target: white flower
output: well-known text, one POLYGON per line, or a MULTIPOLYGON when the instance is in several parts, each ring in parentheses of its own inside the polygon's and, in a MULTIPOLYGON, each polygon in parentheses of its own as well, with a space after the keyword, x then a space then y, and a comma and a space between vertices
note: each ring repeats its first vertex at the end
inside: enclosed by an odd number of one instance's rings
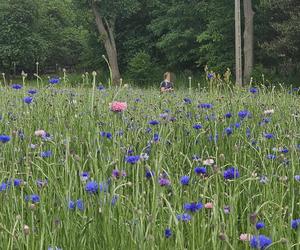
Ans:
POLYGON ((203 165, 209 165, 209 166, 214 164, 214 160, 212 159, 208 159, 203 161, 203 165))
POLYGON ((264 113, 266 115, 273 114, 274 113, 274 109, 269 109, 271 110, 265 110, 264 113))

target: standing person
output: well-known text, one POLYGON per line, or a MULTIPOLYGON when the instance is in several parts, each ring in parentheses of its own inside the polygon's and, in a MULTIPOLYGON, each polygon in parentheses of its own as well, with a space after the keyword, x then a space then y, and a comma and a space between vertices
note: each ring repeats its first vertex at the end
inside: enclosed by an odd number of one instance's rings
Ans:
POLYGON ((160 91, 163 92, 170 92, 174 90, 173 83, 171 81, 171 74, 170 72, 166 72, 164 75, 164 80, 165 81, 161 82, 160 87, 160 91))

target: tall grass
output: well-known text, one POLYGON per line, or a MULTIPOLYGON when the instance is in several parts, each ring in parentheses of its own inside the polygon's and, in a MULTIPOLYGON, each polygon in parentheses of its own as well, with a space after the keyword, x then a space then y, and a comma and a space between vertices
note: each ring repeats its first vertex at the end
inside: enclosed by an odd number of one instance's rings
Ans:
POLYGON ((65 249, 250 249, 249 243, 238 240, 241 233, 256 235, 260 233, 273 239, 272 249, 299 249, 300 233, 290 227, 291 219, 300 217, 299 200, 300 183, 293 176, 300 174, 299 160, 300 128, 299 111, 300 101, 298 93, 283 88, 279 90, 262 88, 255 95, 242 88, 209 90, 194 88, 189 95, 187 90, 179 90, 172 94, 159 94, 158 90, 131 88, 96 90, 51 85, 39 88, 32 104, 25 104, 23 100, 29 87, 18 90, 3 86, 0 91, 0 133, 12 136, 9 142, 0 144, 0 183, 13 183, 0 192, 0 249, 46 249, 50 246, 65 249), (204 203, 213 202, 213 209, 204 208, 192 214, 190 222, 178 221, 176 216, 185 212, 184 203, 199 202, 204 203), (135 164, 126 163, 125 158, 129 149, 133 155, 149 152, 149 159, 135 164), (129 109, 123 113, 114 113, 108 109, 112 100, 126 101, 129 109), (109 188, 90 195, 85 189, 86 183, 92 180, 109 188), (240 179, 224 180, 223 172, 229 165, 239 169, 240 179), (197 176, 194 172, 195 166, 202 166, 205 159, 213 159, 215 164, 207 167, 207 175, 197 176), (267 225, 259 233, 248 217, 253 213, 267 225), (69 201, 83 199, 84 209, 69 210, 69 201), (46 140, 35 136, 34 132, 40 128, 52 135, 46 140), (169 187, 159 185, 159 176, 164 173, 171 182, 169 187), (25 201, 25 196, 38 193, 41 202, 36 203, 25 201), (126 176, 114 179, 111 172, 115 169, 126 171, 126 176), (242 120, 237 116, 240 110, 248 110, 252 115, 242 120), (180 178, 185 175, 191 176, 189 185, 181 185, 180 178), (197 108, 200 103, 213 103, 212 109, 197 108), (39 153, 52 150, 52 156, 43 159, 39 153), (89 172, 89 180, 82 181, 79 174, 89 172), (167 227, 173 232, 170 238, 166 238, 164 232, 167 227), (101 136, 99 132, 111 132, 112 139, 101 136), (231 135, 225 134, 224 129, 232 125, 233 131, 231 135), (153 170, 153 178, 145 178, 146 170, 153 170), (266 109, 274 109, 274 115, 262 114, 266 109), (267 140, 263 133, 272 133, 275 138, 267 140), (22 185, 14 186, 14 179, 22 179, 22 185), (159 120, 159 125, 149 125, 149 120, 159 120), (268 154, 277 155, 275 160, 266 159, 268 154), (41 187, 36 184, 37 179, 47 183, 41 187), (183 98, 191 98, 192 104, 185 104, 183 98), (192 127, 198 123, 203 126, 198 131, 192 127), (288 153, 279 153, 280 148, 288 148, 288 153), (154 133, 159 134, 159 140, 154 142, 154 133), (233 113, 231 118, 223 117, 228 112, 233 113), (264 118, 270 118, 269 122, 262 122, 264 118), (246 137, 247 128, 252 134, 246 137), (192 160, 195 155, 201 160, 192 160), (24 230, 25 224, 30 228, 24 230))

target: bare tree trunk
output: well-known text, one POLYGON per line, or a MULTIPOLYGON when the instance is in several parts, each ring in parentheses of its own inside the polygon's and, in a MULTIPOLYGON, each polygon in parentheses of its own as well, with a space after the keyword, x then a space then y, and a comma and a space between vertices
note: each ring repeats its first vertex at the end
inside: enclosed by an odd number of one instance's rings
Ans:
POLYGON ((98 10, 95 2, 92 2, 92 10, 96 21, 96 25, 99 32, 105 48, 108 58, 112 73, 112 83, 116 85, 120 83, 120 74, 118 65, 117 52, 116 45, 113 33, 114 29, 114 22, 111 23, 104 19, 103 19, 98 10))
POLYGON ((252 7, 252 0, 245 0, 243 1, 244 9, 245 25, 244 36, 244 82, 247 83, 250 81, 251 74, 253 69, 253 42, 254 38, 253 31, 253 21, 254 13, 252 7))
POLYGON ((241 35, 241 11, 240 0, 235 0, 235 44, 236 70, 236 84, 241 86, 242 84, 242 62, 241 35))

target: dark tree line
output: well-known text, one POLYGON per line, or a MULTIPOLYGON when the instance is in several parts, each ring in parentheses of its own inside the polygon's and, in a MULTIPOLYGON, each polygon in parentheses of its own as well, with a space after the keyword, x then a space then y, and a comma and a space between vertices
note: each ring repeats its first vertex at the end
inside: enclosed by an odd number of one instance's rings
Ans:
MULTIPOLYGON (((133 79, 137 81, 150 79, 168 70, 190 74, 201 73, 206 64, 210 69, 223 73, 228 67, 234 72, 235 64, 235 56, 234 1, 230 0, 53 0, 49 1, 43 0, 0 0, 0 66, 1 72, 12 73, 14 65, 18 71, 35 72, 36 60, 40 63, 41 69, 49 67, 71 67, 77 71, 100 69, 106 67, 102 54, 106 56, 112 69, 115 84, 119 81, 120 77, 133 79)), ((243 0, 241 8, 242 32, 244 36, 244 73, 245 79, 262 73, 276 76, 291 77, 296 76, 299 71, 300 61, 300 0, 243 0), (247 25, 253 17, 253 27, 247 25), (254 54, 248 53, 253 49, 254 54)))

